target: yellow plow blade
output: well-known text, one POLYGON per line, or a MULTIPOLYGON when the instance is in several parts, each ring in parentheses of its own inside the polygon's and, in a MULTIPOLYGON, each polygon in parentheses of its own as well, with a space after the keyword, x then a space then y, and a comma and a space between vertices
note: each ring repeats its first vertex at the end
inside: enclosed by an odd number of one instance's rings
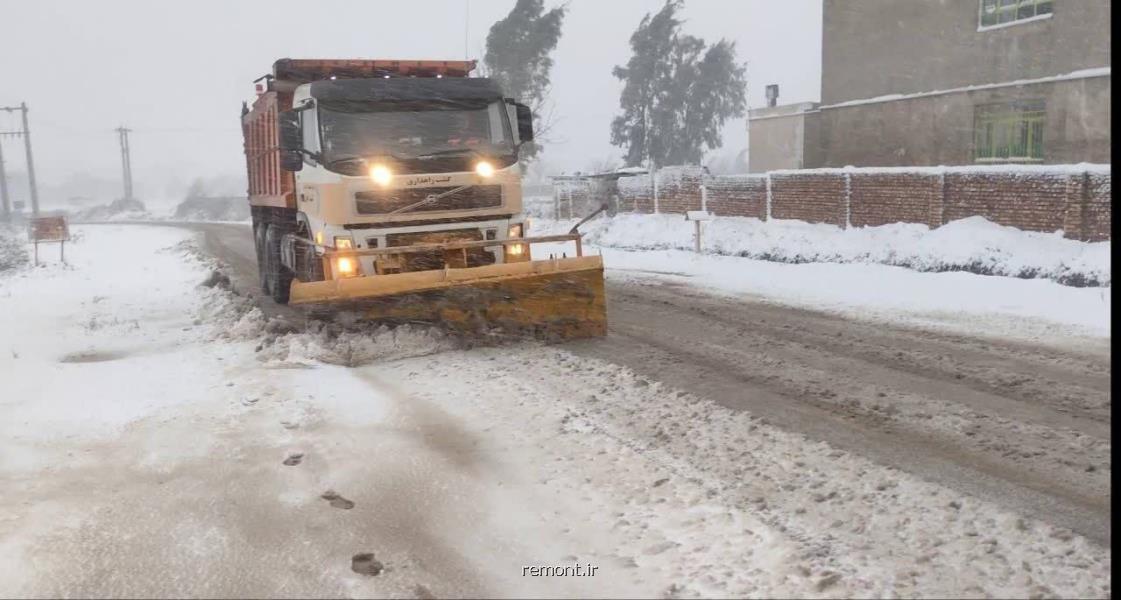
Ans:
POLYGON ((289 304, 362 312, 367 319, 395 322, 422 322, 439 323, 464 332, 498 331, 515 334, 529 334, 552 341, 602 336, 606 334, 606 308, 602 256, 574 257, 510 263, 467 268, 422 271, 357 277, 317 282, 292 282, 289 304))

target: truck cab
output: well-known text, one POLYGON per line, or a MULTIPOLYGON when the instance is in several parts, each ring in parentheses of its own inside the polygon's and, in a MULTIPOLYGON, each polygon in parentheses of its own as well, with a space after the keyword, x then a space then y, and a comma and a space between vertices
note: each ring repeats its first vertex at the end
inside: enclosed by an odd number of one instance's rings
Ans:
POLYGON ((527 235, 522 209, 521 170, 518 158, 520 144, 533 138, 530 109, 508 97, 492 79, 468 77, 475 61, 427 61, 299 60, 282 59, 274 64, 273 75, 264 77, 253 109, 242 108, 250 177, 250 196, 262 275, 262 288, 280 302, 285 302, 291 278, 306 281, 501 264, 529 259, 528 247, 500 243, 527 235), (412 252, 399 254, 356 254, 350 259, 324 264, 315 250, 378 249, 489 240, 500 244, 455 251, 412 252), (284 235, 294 236, 297 242, 281 243, 284 235), (275 123, 275 139, 270 138, 269 123, 275 123))
MULTIPOLYGON (((437 77, 329 80, 303 84, 294 89, 292 115, 288 127, 296 129, 290 138, 299 140, 299 164, 294 163, 297 218, 317 243, 337 248, 378 248, 458 241, 501 240, 526 234, 522 206, 517 107, 490 79, 437 77)), ((394 260, 364 255, 356 267, 366 274, 396 273, 405 270, 444 268, 444 261, 460 259, 464 266, 497 265, 516 258, 500 245, 452 255, 414 254, 394 260)))

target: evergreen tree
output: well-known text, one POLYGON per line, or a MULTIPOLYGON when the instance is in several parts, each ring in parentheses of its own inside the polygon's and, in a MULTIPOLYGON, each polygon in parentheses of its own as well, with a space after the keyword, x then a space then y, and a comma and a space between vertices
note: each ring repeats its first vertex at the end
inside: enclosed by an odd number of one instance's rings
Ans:
POLYGON ((628 166, 636 166, 651 160, 656 166, 679 164, 699 164, 706 149, 711 150, 721 146, 721 129, 728 119, 743 116, 746 109, 745 88, 745 65, 736 62, 735 43, 723 39, 708 47, 702 39, 679 32, 682 22, 676 15, 683 5, 683 0, 668 0, 658 13, 645 16, 630 39, 633 54, 625 67, 616 66, 612 73, 625 84, 619 102, 623 112, 612 121, 611 143, 625 149, 625 161, 628 166))
POLYGON ((192 182, 188 189, 186 196, 189 199, 206 197, 207 193, 205 181, 200 177, 196 177, 192 182))
POLYGON ((522 156, 530 160, 540 152, 539 143, 547 132, 550 124, 543 115, 548 98, 552 62, 551 54, 559 41, 563 21, 567 8, 563 6, 544 11, 544 0, 517 0, 509 15, 493 24, 487 36, 484 63, 485 74, 498 82, 506 93, 531 107, 534 114, 536 141, 523 145, 522 156))

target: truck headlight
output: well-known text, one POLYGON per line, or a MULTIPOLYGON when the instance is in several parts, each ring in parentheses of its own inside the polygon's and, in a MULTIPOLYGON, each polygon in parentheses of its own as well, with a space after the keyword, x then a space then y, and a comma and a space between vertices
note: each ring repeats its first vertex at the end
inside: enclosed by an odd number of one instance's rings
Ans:
POLYGON ((518 244, 510 244, 505 246, 505 261, 509 263, 516 262, 521 262, 530 260, 528 245, 520 243, 518 244))
POLYGON ((372 180, 379 185, 386 186, 392 181, 392 172, 385 164, 376 164, 370 168, 369 175, 372 180))
POLYGON ((357 275, 357 261, 354 257, 344 256, 335 258, 335 268, 339 276, 346 277, 351 277, 357 275))
POLYGON ((478 175, 485 178, 488 178, 493 176, 495 172, 495 167, 489 162, 484 160, 478 162, 475 166, 475 170, 478 175))

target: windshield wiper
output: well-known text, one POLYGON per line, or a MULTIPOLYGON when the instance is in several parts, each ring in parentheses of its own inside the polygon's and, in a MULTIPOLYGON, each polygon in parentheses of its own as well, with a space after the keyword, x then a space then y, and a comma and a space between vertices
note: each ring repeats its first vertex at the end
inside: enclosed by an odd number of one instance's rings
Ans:
POLYGON ((470 154, 479 154, 479 152, 473 149, 463 148, 459 149, 452 149, 433 152, 414 156, 415 159, 426 159, 444 156, 469 153, 470 154))
POLYGON ((359 163, 365 163, 366 159, 360 156, 347 156, 328 161, 324 163, 327 168, 330 168, 344 164, 359 163))

